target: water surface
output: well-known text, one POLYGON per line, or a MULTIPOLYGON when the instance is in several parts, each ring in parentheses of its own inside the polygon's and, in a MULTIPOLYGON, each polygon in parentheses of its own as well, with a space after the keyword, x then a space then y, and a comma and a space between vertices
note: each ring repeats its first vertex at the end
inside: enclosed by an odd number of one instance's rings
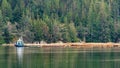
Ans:
POLYGON ((0 68, 120 68, 120 48, 107 48, 109 49, 101 48, 102 49, 98 48, 91 49, 75 48, 55 48, 51 47, 47 48, 41 48, 33 47, 35 48, 29 47, 20 48, 12 47, 2 47, 1 45, 0 50, 0 68))

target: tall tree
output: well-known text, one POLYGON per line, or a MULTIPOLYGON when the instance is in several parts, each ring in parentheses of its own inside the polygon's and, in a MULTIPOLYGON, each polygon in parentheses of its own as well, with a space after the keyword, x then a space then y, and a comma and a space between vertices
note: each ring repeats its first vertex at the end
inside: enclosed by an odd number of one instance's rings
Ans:
POLYGON ((3 35, 5 43, 10 43, 12 39, 12 37, 9 32, 7 28, 5 28, 4 31, 3 35))
POLYGON ((4 22, 5 21, 10 21, 12 17, 12 12, 11 5, 6 1, 8 0, 2 0, 2 5, 1 5, 3 17, 4 22))
POLYGON ((76 29, 74 25, 75 24, 71 22, 69 25, 69 30, 68 30, 71 41, 69 42, 78 42, 79 40, 77 37, 77 33, 76 29))
POLYGON ((110 31, 109 24, 110 26, 109 17, 109 13, 108 6, 105 6, 108 4, 103 1, 105 0, 102 0, 100 4, 100 6, 99 17, 98 17, 100 25, 98 26, 102 27, 100 29, 100 36, 99 37, 100 41, 105 42, 110 41, 110 31))
POLYGON ((19 8, 17 4, 12 14, 13 15, 12 20, 12 22, 20 22, 20 21, 22 17, 22 12, 19 8))
POLYGON ((0 9, 0 44, 4 43, 4 40, 2 35, 3 31, 2 33, 3 27, 4 25, 2 19, 3 21, 2 12, 0 9))

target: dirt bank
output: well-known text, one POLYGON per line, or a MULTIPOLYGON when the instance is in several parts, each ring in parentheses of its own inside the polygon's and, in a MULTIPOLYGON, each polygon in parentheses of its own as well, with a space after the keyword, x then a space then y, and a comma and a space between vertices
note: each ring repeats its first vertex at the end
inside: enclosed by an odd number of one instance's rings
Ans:
MULTIPOLYGON (((77 47, 90 48, 98 47, 103 48, 107 48, 116 47, 120 47, 120 43, 54 43, 46 44, 48 43, 40 44, 35 44, 27 43, 29 44, 25 44, 24 46, 29 47, 77 47)), ((1 46, 14 46, 14 44, 4 44, 1 46)))

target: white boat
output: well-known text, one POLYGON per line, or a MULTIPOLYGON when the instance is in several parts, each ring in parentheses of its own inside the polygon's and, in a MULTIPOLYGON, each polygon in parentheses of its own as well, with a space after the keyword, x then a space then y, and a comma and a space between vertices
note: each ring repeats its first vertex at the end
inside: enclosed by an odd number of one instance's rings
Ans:
POLYGON ((23 39, 21 38, 19 38, 15 44, 16 47, 23 47, 24 45, 23 39))

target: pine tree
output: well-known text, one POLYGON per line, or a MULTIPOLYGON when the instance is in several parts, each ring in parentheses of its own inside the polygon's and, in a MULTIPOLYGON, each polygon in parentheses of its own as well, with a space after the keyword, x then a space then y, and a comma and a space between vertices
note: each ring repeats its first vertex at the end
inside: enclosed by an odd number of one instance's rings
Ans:
POLYGON ((4 43, 4 40, 2 34, 4 32, 2 32, 4 24, 3 21, 2 11, 0 9, 0 44, 4 43))
POLYGON ((12 20, 12 22, 20 22, 20 21, 22 17, 22 13, 17 4, 12 14, 13 15, 12 20))
POLYGON ((2 35, 4 38, 5 43, 10 43, 12 39, 12 37, 9 32, 7 28, 5 28, 4 31, 3 35, 2 35))
POLYGON ((1 26, 0 31, 3 26, 3 17, 1 9, 0 12, 0 28, 1 26))
POLYGON ((77 33, 76 29, 74 25, 75 24, 71 22, 69 25, 69 30, 68 30, 71 41, 72 42, 76 42, 80 40, 77 38, 77 33))
POLYGON ((12 12, 11 5, 6 1, 8 0, 2 0, 2 5, 1 5, 3 17, 4 22, 5 21, 10 21, 12 17, 12 12))
POLYGON ((102 0, 100 4, 100 9, 98 18, 99 20, 100 25, 99 23, 100 28, 100 32, 98 33, 100 33, 99 40, 103 42, 107 42, 110 41, 110 32, 109 25, 110 23, 108 17, 109 19, 109 16, 108 7, 107 7, 105 2, 103 1, 105 0, 102 0))

